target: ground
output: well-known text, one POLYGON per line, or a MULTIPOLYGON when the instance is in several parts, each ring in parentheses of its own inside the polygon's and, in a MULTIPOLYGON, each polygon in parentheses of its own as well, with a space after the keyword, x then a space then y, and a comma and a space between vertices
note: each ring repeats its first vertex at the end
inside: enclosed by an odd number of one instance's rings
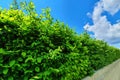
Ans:
POLYGON ((89 76, 83 79, 84 80, 120 80, 120 59, 117 60, 111 64, 107 66, 106 66, 103 68, 97 71, 96 70, 96 74, 95 72, 92 76, 89 76))

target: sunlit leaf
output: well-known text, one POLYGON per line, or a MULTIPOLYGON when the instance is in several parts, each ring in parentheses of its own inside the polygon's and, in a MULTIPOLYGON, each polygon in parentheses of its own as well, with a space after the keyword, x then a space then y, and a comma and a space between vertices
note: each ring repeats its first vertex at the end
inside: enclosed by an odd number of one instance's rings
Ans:
POLYGON ((14 65, 16 61, 14 60, 13 60, 9 62, 10 67, 12 67, 14 65))
POLYGON ((35 67, 35 71, 38 72, 40 71, 40 68, 39 67, 35 67))
POLYGON ((22 52, 21 56, 22 55, 24 58, 26 56, 26 52, 22 52))
POLYGON ((3 70, 3 74, 5 74, 5 76, 8 72, 8 68, 6 68, 3 70))
POLYGON ((42 58, 40 57, 39 58, 38 56, 37 61, 39 64, 42 60, 42 58))

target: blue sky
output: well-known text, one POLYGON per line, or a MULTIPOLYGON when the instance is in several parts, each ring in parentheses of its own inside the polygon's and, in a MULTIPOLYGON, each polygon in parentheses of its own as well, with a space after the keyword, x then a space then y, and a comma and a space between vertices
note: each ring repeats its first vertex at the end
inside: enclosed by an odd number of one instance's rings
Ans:
MULTIPOLYGON (((87 15, 88 12, 92 12, 93 9, 95 4, 98 0, 90 0, 92 1, 88 0, 58 0, 60 1, 56 0, 33 0, 34 3, 36 7, 38 13, 40 13, 42 8, 50 7, 51 9, 51 13, 54 18, 64 22, 64 23, 69 25, 72 28, 78 33, 80 33, 84 31, 83 26, 88 22, 92 22, 89 20, 91 20, 87 15)), ((0 6, 2 6, 4 8, 9 8, 9 4, 13 1, 11 0, 0 0, 0 6)), ((24 1, 24 0, 20 0, 22 1, 24 1)), ((26 0, 29 1, 31 0, 26 0)), ((21 1, 19 0, 17 0, 19 1, 21 1)))
POLYGON ((38 9, 39 12, 39 8, 45 8, 46 6, 50 7, 52 11, 51 12, 52 16, 56 19, 60 19, 58 20, 62 21, 67 24, 72 28, 78 33, 84 32, 83 31, 83 27, 86 23, 90 21, 90 19, 87 15, 87 12, 91 12, 93 10, 94 6, 94 4, 99 0, 91 0, 93 1, 87 0, 82 1, 84 0, 58 0, 60 1, 56 0, 36 0, 35 2, 34 0, 37 9, 38 9))
MULTIPOLYGON (((101 40, 104 40, 108 42, 109 44, 120 48, 120 4, 120 0, 33 0, 34 3, 36 7, 37 12, 40 13, 42 8, 50 7, 51 9, 51 13, 54 18, 59 20, 70 26, 70 28, 72 28, 79 34, 83 32, 85 28, 89 33, 92 33, 91 36, 101 40)), ((9 8, 9 6, 12 1, 13 0, 0 0, 0 6, 3 8, 9 8)), ((20 1, 26 1, 24 0, 17 0, 20 1)), ((26 0, 29 1, 31 0, 26 0)))

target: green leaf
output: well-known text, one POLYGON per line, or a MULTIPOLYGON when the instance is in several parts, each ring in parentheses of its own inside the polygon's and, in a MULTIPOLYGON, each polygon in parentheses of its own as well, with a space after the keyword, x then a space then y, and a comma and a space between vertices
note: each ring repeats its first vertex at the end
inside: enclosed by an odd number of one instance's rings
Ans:
POLYGON ((29 79, 32 80, 36 80, 34 79, 29 79))
POLYGON ((24 57, 26 56, 26 53, 24 52, 23 51, 21 55, 24 57))
MULTIPOLYGON (((32 73, 34 71, 32 70, 25 70, 24 72, 25 74, 32 73)), ((28 80, 28 79, 27 78, 27 80, 28 80)))
POLYGON ((5 74, 5 76, 8 72, 8 68, 6 68, 3 70, 3 74, 5 74))
POLYGON ((35 67, 35 71, 38 72, 40 71, 40 68, 39 67, 35 67))
POLYGON ((0 48, 0 53, 5 53, 4 49, 0 48))
POLYGON ((40 57, 39 58, 38 56, 37 61, 39 64, 42 60, 42 58, 40 57))
POLYGON ((31 55, 29 56, 28 57, 25 61, 25 63, 29 61, 34 61, 34 60, 31 55))
POLYGON ((0 32, 2 29, 3 28, 0 28, 0 32))
POLYGON ((13 80, 15 79, 11 76, 7 78, 9 79, 7 80, 13 80))
POLYGON ((17 59, 18 61, 22 62, 23 60, 21 57, 17 59))
MULTIPOLYGON (((35 79, 39 79, 39 77, 38 76, 34 76, 33 79, 34 80, 35 79)), ((31 80, 31 79, 30 78, 30 80, 31 80)))
POLYGON ((28 76, 25 76, 23 80, 28 80, 28 76))
POLYGON ((0 54, 7 55, 11 53, 11 51, 6 51, 2 48, 0 48, 0 54))
POLYGON ((13 60, 9 62, 10 67, 11 67, 15 64, 15 60, 13 60))

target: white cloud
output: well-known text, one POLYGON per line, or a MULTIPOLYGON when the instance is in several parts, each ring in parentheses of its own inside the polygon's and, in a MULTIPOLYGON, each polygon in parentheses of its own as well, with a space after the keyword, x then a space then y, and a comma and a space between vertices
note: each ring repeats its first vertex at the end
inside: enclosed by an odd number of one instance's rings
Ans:
POLYGON ((109 12, 113 15, 120 10, 120 0, 102 0, 103 4, 103 6, 104 10, 109 12))
POLYGON ((84 26, 84 28, 88 30, 89 31, 94 33, 94 37, 98 39, 104 40, 111 44, 117 46, 115 45, 120 44, 120 23, 119 19, 117 20, 115 24, 111 24, 110 20, 109 22, 106 15, 100 15, 105 11, 106 11, 112 15, 113 15, 119 11, 120 11, 120 0, 100 0, 96 5, 94 8, 94 10, 92 14, 93 25, 89 25, 89 23, 84 26))

